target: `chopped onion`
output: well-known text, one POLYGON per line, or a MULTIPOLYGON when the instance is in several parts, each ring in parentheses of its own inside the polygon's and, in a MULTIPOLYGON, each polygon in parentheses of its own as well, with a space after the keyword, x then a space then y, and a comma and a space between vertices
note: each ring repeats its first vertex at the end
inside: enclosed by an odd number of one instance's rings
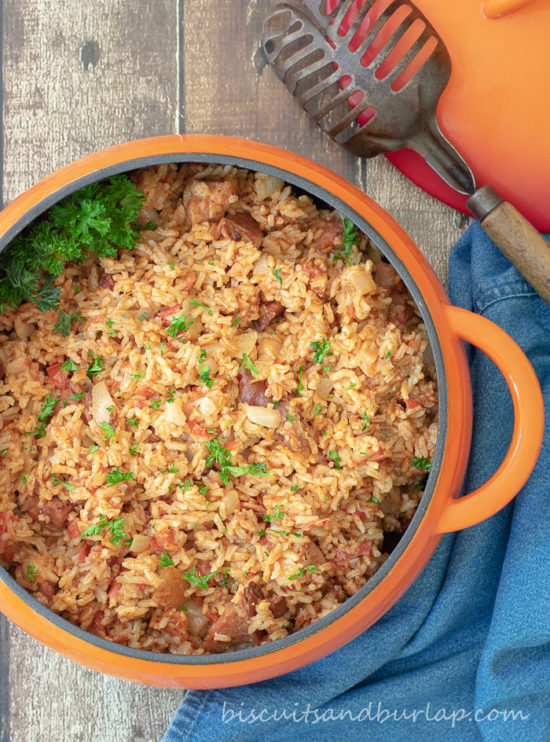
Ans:
POLYGON ((32 333, 34 329, 32 325, 28 323, 23 321, 20 317, 16 317, 14 322, 14 326, 17 337, 22 340, 28 340, 32 333))
POLYGON ((132 542, 130 547, 130 551, 137 554, 141 553, 145 551, 149 548, 150 542, 150 537, 142 534, 138 534, 133 537, 132 542))
POLYGON ((362 293, 370 293, 376 289, 376 284, 371 274, 370 270, 368 270, 363 266, 354 266, 346 269, 345 279, 351 283, 355 288, 362 293))
POLYGON ((333 387, 332 381, 327 376, 323 376, 320 380, 316 390, 317 395, 322 399, 325 400, 327 399, 331 392, 333 387))
POLYGON ((243 353, 250 354, 256 343, 258 334, 253 330, 249 330, 236 337, 233 342, 239 356, 243 353))
POLYGON ((253 270, 253 276, 261 273, 266 273, 268 270, 266 256, 263 252, 254 265, 253 270))
POLYGON ((254 186, 258 199, 263 200, 269 197, 278 190, 280 191, 284 187, 284 183, 281 179, 274 176, 260 174, 256 177, 254 186))
POLYGON ((107 408, 115 408, 115 403, 109 392, 105 383, 101 381, 93 385, 92 390, 92 413, 95 421, 99 426, 103 423, 111 423, 112 417, 112 411, 107 408))
POLYGON ((217 410, 215 403, 207 396, 206 396, 199 399, 197 405, 198 408, 203 417, 208 417, 214 414, 217 410))
POLYGON ((185 599, 184 605, 186 609, 186 614, 188 619, 189 629, 192 635, 201 637, 205 635, 209 622, 208 618, 202 614, 202 608, 191 598, 185 599))
POLYGON ((240 501, 236 490, 232 489, 225 494, 223 498, 226 510, 227 515, 231 515, 240 505, 240 501))
POLYGON ((186 422, 186 417, 181 407, 181 401, 177 398, 171 403, 165 405, 165 418, 167 422, 172 423, 178 426, 183 426, 186 422))
POLYGON ((250 422, 269 428, 276 428, 280 426, 282 419, 281 413, 278 409, 268 408, 260 406, 252 406, 248 405, 246 408, 246 413, 250 422))

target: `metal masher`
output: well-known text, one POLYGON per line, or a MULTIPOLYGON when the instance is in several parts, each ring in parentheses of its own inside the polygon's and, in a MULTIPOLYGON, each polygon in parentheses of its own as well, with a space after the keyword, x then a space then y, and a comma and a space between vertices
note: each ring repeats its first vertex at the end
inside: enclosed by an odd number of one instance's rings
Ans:
POLYGON ((419 153, 448 184, 459 192, 470 196, 466 205, 501 250, 542 298, 550 305, 550 246, 534 227, 489 185, 478 188, 469 166, 441 132, 436 117, 437 104, 451 76, 451 58, 435 29, 420 11, 407 0, 340 0, 331 10, 331 0, 287 0, 276 5, 265 22, 263 44, 264 53, 278 76, 312 119, 339 144, 358 156, 367 157, 408 147, 419 153))

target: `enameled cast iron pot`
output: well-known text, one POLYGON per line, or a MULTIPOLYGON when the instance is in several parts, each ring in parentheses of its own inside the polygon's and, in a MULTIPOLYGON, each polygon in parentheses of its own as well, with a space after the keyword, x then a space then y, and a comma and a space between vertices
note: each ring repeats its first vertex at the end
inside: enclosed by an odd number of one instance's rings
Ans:
POLYGON ((493 515, 513 498, 530 475, 539 453, 543 430, 543 401, 533 369, 513 339, 488 320, 451 305, 437 277, 416 246, 391 217, 355 187, 328 170, 297 155, 273 147, 232 138, 209 136, 166 136, 132 142, 101 151, 61 169, 28 190, 0 213, 0 251, 29 223, 57 201, 89 183, 136 168, 167 162, 217 162, 267 172, 313 195, 352 220, 374 242, 399 273, 420 310, 428 332, 435 361, 439 391, 440 419, 436 449, 428 482, 415 516, 390 557, 365 586, 336 610, 310 626, 271 644, 221 655, 193 656, 166 655, 128 648, 87 633, 50 611, 16 583, 6 570, 0 568, 0 609, 24 630, 48 646, 89 667, 124 678, 154 685, 188 688, 224 687, 258 681, 297 669, 337 649, 370 626, 387 611, 410 586, 435 551, 442 534, 469 527, 493 515), (489 355, 503 373, 513 399, 515 422, 511 444, 503 463, 489 481, 475 491, 458 499, 469 454, 472 419, 472 402, 469 371, 462 341, 471 342, 489 355))

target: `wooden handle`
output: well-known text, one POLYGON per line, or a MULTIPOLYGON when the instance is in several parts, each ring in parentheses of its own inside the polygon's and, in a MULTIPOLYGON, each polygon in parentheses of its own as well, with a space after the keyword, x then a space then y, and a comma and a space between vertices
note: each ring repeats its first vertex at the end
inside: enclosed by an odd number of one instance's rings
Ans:
POLYGON ((484 187, 476 192, 467 202, 467 206, 479 220, 484 230, 537 293, 550 305, 550 245, 525 217, 520 214, 511 204, 505 201, 489 187, 484 187))

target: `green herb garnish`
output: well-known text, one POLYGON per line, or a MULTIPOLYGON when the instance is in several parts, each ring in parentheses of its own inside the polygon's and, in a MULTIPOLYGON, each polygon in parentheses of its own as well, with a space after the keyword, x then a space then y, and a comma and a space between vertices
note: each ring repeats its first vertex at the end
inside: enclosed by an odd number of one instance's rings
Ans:
POLYGON ((363 411, 363 413, 361 413, 361 418, 363 419, 364 423, 362 427, 362 432, 364 432, 369 424, 371 423, 370 418, 366 411, 363 411))
POLYGON ((99 446, 97 444, 93 444, 89 446, 89 450, 92 454, 99 450, 99 446))
POLYGON ((62 364, 60 368, 62 370, 74 372, 79 370, 79 366, 74 362, 71 360, 69 360, 62 364))
POLYGON ((38 574, 38 570, 35 565, 31 564, 28 564, 26 568, 26 574, 27 578, 30 582, 34 582, 34 580, 37 574, 38 574))
POLYGON ((130 455, 135 456, 142 452, 140 451, 142 450, 138 449, 136 445, 132 445, 131 447, 130 445, 129 451, 130 455))
POLYGON ((166 550, 163 550, 160 559, 160 568, 163 568, 174 565, 174 561, 170 558, 166 550))
POLYGON ((40 425, 38 429, 27 434, 30 435, 37 435, 41 437, 45 437, 46 428, 49 420, 53 414, 55 407, 61 400, 61 398, 52 398, 48 392, 45 398, 44 404, 38 416, 38 421, 40 425))
POLYGON ((212 316, 214 314, 213 310, 204 304, 194 299, 191 299, 189 303, 192 305, 202 307, 206 312, 207 310, 208 314, 212 316))
POLYGON ((126 175, 117 175, 101 183, 95 183, 85 187, 50 208, 44 218, 15 239, 0 258, 0 307, 5 305, 15 308, 25 301, 34 302, 42 312, 59 307, 60 289, 53 286, 55 279, 63 270, 66 261, 82 262, 90 252, 102 257, 118 257, 118 248, 132 248, 137 241, 138 231, 131 225, 137 218, 145 196, 126 175))
POLYGON ((242 317, 238 316, 232 321, 231 326, 237 326, 239 323, 241 318, 242 317))
POLYGON ((337 452, 333 450, 329 450, 328 453, 328 458, 334 461, 334 468, 337 469, 342 469, 341 462, 341 458, 337 452))
POLYGON ((75 490, 75 486, 69 482, 66 482, 62 480, 54 474, 51 475, 51 476, 53 484, 56 485, 62 485, 69 491, 75 490))
MULTIPOLYGON (((299 374, 299 382, 298 387, 294 390, 294 394, 297 396, 301 396, 301 392, 304 388, 302 377, 303 372, 305 369, 305 365, 301 365, 298 370, 299 374)), ((290 421, 291 417, 289 414, 288 418, 290 421)), ((294 419, 296 418, 291 418, 294 419)))
POLYGON ((202 576, 197 573, 195 567, 191 572, 183 575, 184 579, 191 584, 203 589, 208 589, 208 581, 214 576, 219 573, 219 569, 207 575, 202 576))
POLYGON ((174 317, 171 321, 170 327, 166 331, 168 335, 175 339, 176 339, 179 334, 185 332, 194 323, 194 319, 186 318, 183 314, 178 317, 174 317))
POLYGON ((316 416, 321 413, 322 409, 322 408, 321 404, 318 403, 315 407, 314 412, 314 416, 316 416))
POLYGON ((353 263, 351 256, 352 246, 359 244, 359 240, 357 232, 355 232, 355 226, 350 219, 344 218, 342 222, 344 229, 343 239, 344 251, 343 255, 339 250, 333 255, 333 260, 343 259, 346 263, 351 264, 353 263))
POLYGON ((103 367, 103 362, 100 356, 95 357, 91 352, 92 360, 90 364, 87 369, 86 374, 89 378, 91 378, 97 375, 101 372, 103 367))
POLYGON ((425 457, 419 458, 414 457, 412 462, 414 467, 424 469, 429 472, 431 469, 432 465, 429 459, 425 457))
POLYGON ((131 472, 121 472, 118 466, 109 472, 106 478, 105 483, 109 486, 113 486, 119 483, 131 480, 135 475, 131 472))
POLYGON ((136 427, 139 425, 139 422, 137 418, 127 418, 126 420, 126 424, 129 426, 136 427))
POLYGON ((281 268, 280 270, 280 268, 273 270, 273 273, 277 281, 282 285, 283 283, 283 281, 280 275, 281 268))
POLYGON ((239 368, 239 372, 244 366, 251 372, 253 376, 258 376, 259 372, 252 361, 246 353, 242 353, 242 362, 239 368))
POLYGON ((330 340, 324 338, 320 341, 316 341, 310 342, 310 346, 314 351, 313 359, 315 363, 323 364, 322 363, 324 359, 327 354, 332 355, 330 351, 330 340))

